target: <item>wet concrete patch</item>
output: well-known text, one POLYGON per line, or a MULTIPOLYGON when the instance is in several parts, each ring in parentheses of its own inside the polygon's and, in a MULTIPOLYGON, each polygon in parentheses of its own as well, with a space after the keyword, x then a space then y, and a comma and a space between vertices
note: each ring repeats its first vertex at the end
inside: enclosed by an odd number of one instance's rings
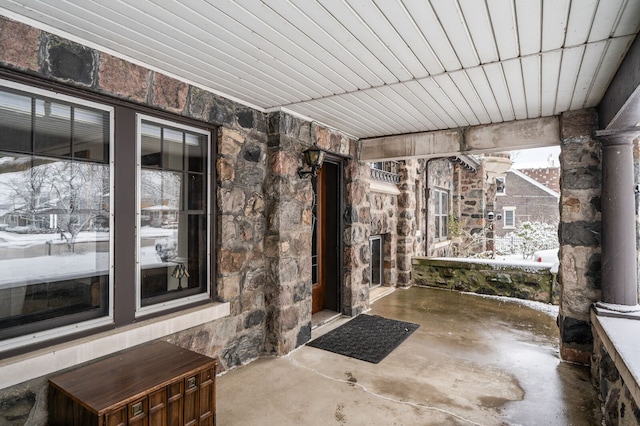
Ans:
POLYGON ((554 317, 542 311, 514 303, 443 290, 415 287, 407 290, 399 290, 378 300, 372 307, 372 314, 420 324, 419 328, 379 364, 372 364, 309 347, 302 347, 284 358, 263 359, 230 372, 220 378, 218 390, 220 424, 324 425, 329 424, 360 425, 476 425, 489 426, 520 425, 568 425, 595 426, 601 424, 600 404, 590 383, 588 369, 561 362, 558 355, 558 332, 554 317))

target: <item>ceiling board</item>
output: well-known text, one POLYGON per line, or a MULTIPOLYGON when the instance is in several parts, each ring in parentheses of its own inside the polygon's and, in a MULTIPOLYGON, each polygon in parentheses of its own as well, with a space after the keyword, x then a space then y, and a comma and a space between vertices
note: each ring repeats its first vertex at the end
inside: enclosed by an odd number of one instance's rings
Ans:
POLYGON ((83 44, 266 112, 279 108, 361 138, 439 130, 554 115, 598 104, 640 27, 640 1, 636 0, 177 0, 66 0, 53 3, 49 0, 0 0, 0 14, 83 44))

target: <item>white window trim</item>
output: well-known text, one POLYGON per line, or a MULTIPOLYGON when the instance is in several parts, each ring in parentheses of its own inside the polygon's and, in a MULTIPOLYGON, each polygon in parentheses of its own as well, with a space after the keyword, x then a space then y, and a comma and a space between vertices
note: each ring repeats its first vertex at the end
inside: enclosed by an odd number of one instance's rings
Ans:
POLYGON ((230 315, 230 302, 210 304, 205 307, 197 307, 145 321, 144 323, 136 323, 105 332, 20 355, 0 361, 0 389, 4 389, 24 382, 51 374, 113 353, 180 332, 199 325, 205 324, 230 315))
POLYGON ((136 165, 136 266, 136 289, 135 293, 136 301, 136 310, 135 314, 136 318, 140 316, 151 314, 182 306, 199 301, 207 300, 211 298, 211 273, 210 269, 211 257, 211 242, 210 231, 207 236, 207 257, 206 261, 207 269, 206 273, 207 281, 205 284, 206 292, 200 293, 195 295, 146 306, 141 306, 141 272, 140 267, 141 263, 140 244, 140 224, 141 214, 140 210, 141 200, 141 180, 140 178, 142 169, 141 160, 141 151, 142 121, 152 122, 160 125, 172 127, 195 133, 201 134, 207 136, 207 169, 206 174, 207 196, 207 229, 211 230, 211 172, 210 159, 213 154, 210 150, 211 144, 211 132, 206 130, 143 114, 137 112, 136 117, 136 150, 137 154, 136 165))
MULTIPOLYGON (((451 197, 449 191, 441 188, 434 188, 435 197, 440 197, 437 203, 441 206, 440 208, 442 211, 442 193, 447 193, 447 209, 446 207, 447 214, 445 215, 440 214, 434 211, 434 217, 438 216, 439 217, 448 217, 450 212, 449 206, 449 202, 451 197)), ((439 229, 435 229, 436 236, 435 239, 436 242, 448 241, 449 239, 448 228, 446 231, 448 235, 444 236, 440 235, 439 229)))
POLYGON ((515 221, 516 215, 515 217, 516 207, 514 206, 503 207, 503 229, 514 229, 516 228, 515 221), (513 213, 513 225, 507 225, 507 216, 506 212, 508 211, 512 211, 513 213))

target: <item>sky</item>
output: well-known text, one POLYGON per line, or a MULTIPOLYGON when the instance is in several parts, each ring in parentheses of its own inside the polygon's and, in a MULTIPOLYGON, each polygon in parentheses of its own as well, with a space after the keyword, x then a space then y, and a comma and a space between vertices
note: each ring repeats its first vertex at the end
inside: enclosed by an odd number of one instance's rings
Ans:
POLYGON ((511 151, 511 158, 513 162, 513 168, 517 169, 532 168, 559 167, 559 162, 558 158, 560 151, 559 145, 554 147, 534 148, 532 149, 515 151, 511 151))

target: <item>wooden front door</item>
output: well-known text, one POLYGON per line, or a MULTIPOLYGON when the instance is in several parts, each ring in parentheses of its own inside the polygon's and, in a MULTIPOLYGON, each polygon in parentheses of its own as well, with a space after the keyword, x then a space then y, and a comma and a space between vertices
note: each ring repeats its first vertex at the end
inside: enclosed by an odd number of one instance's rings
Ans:
POLYGON ((315 223, 313 235, 312 272, 312 314, 324 310, 339 311, 339 294, 341 249, 339 242, 340 232, 340 206, 341 164, 325 162, 314 181, 314 189, 316 200, 314 209, 315 223))

